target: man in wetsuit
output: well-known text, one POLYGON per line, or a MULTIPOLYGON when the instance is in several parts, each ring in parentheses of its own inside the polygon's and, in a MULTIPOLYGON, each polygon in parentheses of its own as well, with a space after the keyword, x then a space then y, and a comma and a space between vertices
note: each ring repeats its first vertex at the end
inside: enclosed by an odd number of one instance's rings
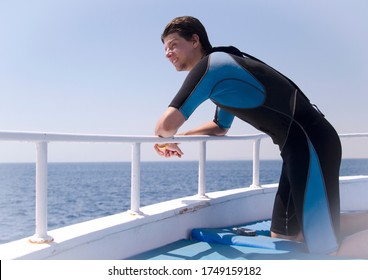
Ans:
MULTIPOLYGON (((166 27, 161 38, 165 48, 166 56, 178 71, 190 71, 179 91, 157 123, 155 134, 161 137, 173 137, 178 129, 201 103, 208 99, 217 105, 214 120, 206 123, 199 127, 181 134, 184 135, 226 135, 235 116, 270 136, 275 144, 280 148, 283 164, 278 191, 275 198, 271 229, 273 237, 305 241, 310 252, 326 254, 335 252, 339 245, 340 210, 339 197, 339 170, 341 158, 341 145, 338 135, 332 126, 292 81, 271 67, 252 57, 246 56, 234 47, 212 48, 205 29, 197 19, 192 17, 180 17, 171 21, 166 27)), ((181 157, 183 153, 177 144, 156 145, 155 149, 159 155, 168 157, 173 156, 181 157)))

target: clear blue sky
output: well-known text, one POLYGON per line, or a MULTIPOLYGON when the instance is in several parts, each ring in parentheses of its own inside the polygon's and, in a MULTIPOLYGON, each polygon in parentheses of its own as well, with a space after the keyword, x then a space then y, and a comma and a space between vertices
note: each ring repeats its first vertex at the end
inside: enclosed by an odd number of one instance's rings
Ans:
MULTIPOLYGON (((0 130, 101 134, 127 134, 152 135, 156 121, 176 93, 187 73, 177 73, 165 57, 160 37, 164 27, 172 18, 183 15, 191 15, 200 19, 207 29, 212 45, 233 45, 260 58, 293 79, 322 111, 340 133, 368 132, 367 115, 368 93, 367 89, 368 69, 368 0, 341 1, 337 0, 279 1, 269 0, 187 1, 99 0, 2 0, 0 4, 0 130)), ((50 144, 50 161, 129 160, 129 145, 96 145, 50 144)), ((0 143, 0 161, 34 161, 34 146, 28 143, 14 144, 0 143)), ((220 144, 214 148, 209 147, 208 158, 244 158, 250 155, 243 142, 237 146, 220 144)), ((189 128, 212 119, 215 107, 208 102, 194 113, 183 129, 189 128)), ((228 134, 244 134, 257 132, 247 124, 236 121, 228 134)), ((344 153, 348 156, 368 156, 366 140, 356 142, 355 147, 366 147, 364 154, 357 150, 345 148, 344 153)), ((142 160, 158 160, 149 145, 143 147, 142 160)), ((265 144, 264 156, 274 158, 278 156, 278 148, 265 144)), ((186 159, 193 159, 196 147, 182 144, 186 159)))

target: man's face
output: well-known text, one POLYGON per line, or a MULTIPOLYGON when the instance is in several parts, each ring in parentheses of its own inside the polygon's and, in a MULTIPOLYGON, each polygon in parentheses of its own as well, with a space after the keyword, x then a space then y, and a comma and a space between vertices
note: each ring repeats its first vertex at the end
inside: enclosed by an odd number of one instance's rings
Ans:
POLYGON ((164 45, 166 56, 174 66, 177 71, 187 71, 191 70, 194 66, 198 60, 195 59, 196 49, 198 47, 198 43, 194 35, 192 40, 187 41, 177 33, 173 33, 168 35, 168 36, 164 38, 164 45))

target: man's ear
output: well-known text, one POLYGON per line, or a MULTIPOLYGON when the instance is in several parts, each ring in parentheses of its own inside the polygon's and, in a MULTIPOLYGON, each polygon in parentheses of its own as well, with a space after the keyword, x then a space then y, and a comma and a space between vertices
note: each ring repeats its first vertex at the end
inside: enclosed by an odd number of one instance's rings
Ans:
POLYGON ((199 36, 197 34, 193 34, 191 41, 192 40, 193 47, 197 48, 200 44, 199 36))

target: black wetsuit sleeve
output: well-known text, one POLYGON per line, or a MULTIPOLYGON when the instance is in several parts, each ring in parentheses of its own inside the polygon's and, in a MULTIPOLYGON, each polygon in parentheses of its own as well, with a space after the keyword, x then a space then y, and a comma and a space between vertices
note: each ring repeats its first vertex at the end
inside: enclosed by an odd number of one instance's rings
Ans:
MULTIPOLYGON (((190 71, 183 84, 174 98, 168 106, 176 108, 180 111, 182 111, 183 106, 188 102, 189 98, 205 74, 207 70, 208 61, 208 57, 209 56, 205 57, 190 71)), ((187 119, 192 112, 183 113, 186 119, 187 119)), ((196 108, 200 105, 199 101, 198 104, 191 105, 196 108)))
MULTIPOLYGON (((206 56, 198 63, 188 75, 179 91, 172 101, 169 106, 177 108, 187 120, 193 112, 201 103, 210 98, 214 102, 211 97, 213 93, 215 85, 219 82, 217 77, 214 79, 208 76, 210 60, 210 56, 206 56)), ((219 127, 229 129, 235 116, 229 112, 217 107, 214 120, 213 120, 219 127)))

